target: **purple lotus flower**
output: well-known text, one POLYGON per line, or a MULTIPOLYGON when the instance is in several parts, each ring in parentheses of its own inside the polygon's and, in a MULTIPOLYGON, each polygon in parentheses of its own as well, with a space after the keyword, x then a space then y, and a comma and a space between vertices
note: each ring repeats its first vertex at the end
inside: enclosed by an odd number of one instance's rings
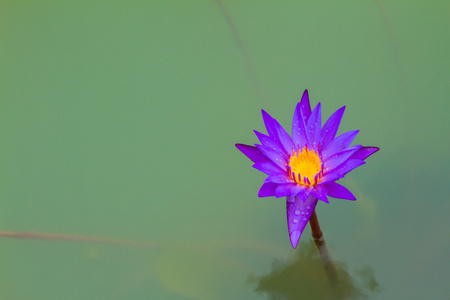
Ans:
POLYGON ((349 190, 335 181, 343 177, 352 170, 364 164, 364 160, 377 151, 379 147, 364 147, 360 145, 349 146, 358 133, 358 130, 350 131, 335 137, 344 111, 345 106, 334 112, 321 128, 321 106, 319 102, 312 112, 309 101, 308 93, 305 89, 300 103, 296 106, 293 118, 292 129, 292 138, 280 124, 266 112, 262 109, 262 114, 268 135, 254 131, 261 143, 254 146, 239 144, 235 144, 238 149, 254 162, 253 167, 268 175, 258 193, 258 197, 286 197, 286 203, 288 230, 292 247, 296 248, 301 235, 313 212, 318 200, 328 203, 328 196, 351 200, 357 199, 349 190))

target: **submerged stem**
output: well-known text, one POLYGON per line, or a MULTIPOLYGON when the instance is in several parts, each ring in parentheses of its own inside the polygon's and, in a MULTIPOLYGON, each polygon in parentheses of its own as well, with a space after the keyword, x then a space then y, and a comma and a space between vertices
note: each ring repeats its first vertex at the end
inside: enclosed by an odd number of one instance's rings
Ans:
POLYGON ((83 236, 77 235, 73 235, 54 233, 47 233, 25 232, 14 232, 0 231, 0 237, 17 238, 33 239, 46 240, 59 240, 79 242, 94 243, 100 243, 116 245, 121 246, 149 247, 159 247, 162 246, 156 243, 144 242, 125 240, 121 240, 98 237, 83 236))
POLYGON ((320 228, 317 216, 315 210, 314 211, 310 218, 309 222, 311 227, 313 239, 322 261, 323 262, 326 273, 330 280, 333 285, 337 283, 337 275, 335 267, 330 256, 324 239, 323 234, 320 228))
POLYGON ((228 24, 230 28, 235 41, 244 57, 246 68, 251 78, 253 85, 258 96, 261 102, 264 104, 264 95, 262 91, 261 85, 256 74, 254 66, 246 47, 244 43, 236 26, 226 8, 223 4, 221 0, 216 0, 216 4, 217 4, 221 12, 228 24))

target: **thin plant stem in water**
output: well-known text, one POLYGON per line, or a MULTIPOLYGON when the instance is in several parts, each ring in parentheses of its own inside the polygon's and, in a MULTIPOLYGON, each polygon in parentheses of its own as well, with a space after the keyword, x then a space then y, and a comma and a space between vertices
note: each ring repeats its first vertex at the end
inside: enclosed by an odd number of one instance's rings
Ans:
POLYGON ((315 209, 310 218, 309 222, 311 227, 312 235, 315 245, 318 251, 324 266, 325 271, 330 280, 333 285, 337 283, 337 274, 336 269, 333 263, 328 250, 323 234, 319 225, 318 220, 315 209))
POLYGON ((55 233, 48 233, 26 232, 16 232, 0 231, 0 237, 14 238, 29 239, 50 240, 71 241, 76 242, 97 243, 110 244, 120 246, 148 247, 161 247, 161 245, 156 243, 146 242, 133 241, 129 240, 120 240, 107 238, 97 237, 82 236, 78 235, 74 235, 55 233))
POLYGON ((217 4, 222 14, 229 26, 235 41, 243 55, 244 61, 248 72, 250 76, 253 83, 254 88, 257 94, 260 101, 264 104, 264 95, 259 81, 255 71, 254 65, 239 32, 226 8, 223 4, 221 0, 216 0, 216 4, 217 4))

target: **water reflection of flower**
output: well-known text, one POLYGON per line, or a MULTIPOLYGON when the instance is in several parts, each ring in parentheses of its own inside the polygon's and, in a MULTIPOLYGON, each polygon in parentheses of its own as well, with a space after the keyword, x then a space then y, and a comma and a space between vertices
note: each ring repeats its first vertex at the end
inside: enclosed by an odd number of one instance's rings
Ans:
POLYGON ((379 286, 374 276, 373 269, 368 266, 364 266, 361 270, 349 272, 346 264, 338 261, 335 265, 337 273, 336 280, 331 281, 322 267, 322 262, 318 254, 312 241, 303 242, 300 252, 298 250, 288 261, 275 260, 272 265, 272 269, 269 274, 261 275, 252 274, 248 277, 247 284, 256 285, 255 292, 267 294, 272 299, 283 299, 287 300, 296 299, 318 299, 322 300, 347 299, 367 299, 370 294, 379 291, 379 286))
POLYGON ((349 190, 335 181, 343 177, 352 170, 364 164, 365 159, 380 149, 376 147, 364 147, 360 145, 349 146, 357 134, 358 130, 350 131, 335 137, 344 111, 346 106, 339 109, 321 127, 321 107, 320 103, 311 111, 307 89, 305 91, 300 102, 295 109, 292 126, 292 138, 280 124, 266 112, 262 109, 262 114, 268 135, 254 131, 261 143, 252 146, 236 143, 236 147, 254 162, 253 167, 268 175, 259 191, 258 196, 263 197, 286 197, 288 231, 292 247, 296 248, 301 235, 313 212, 318 200, 328 203, 328 196, 351 200, 357 199, 349 190))

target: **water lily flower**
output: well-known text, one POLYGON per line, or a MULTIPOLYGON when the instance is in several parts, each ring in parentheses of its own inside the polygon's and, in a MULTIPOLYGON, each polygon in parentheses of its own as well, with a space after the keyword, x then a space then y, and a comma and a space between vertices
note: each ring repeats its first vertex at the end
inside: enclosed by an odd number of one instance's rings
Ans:
POLYGON ((328 203, 328 196, 341 199, 356 200, 355 196, 345 187, 335 182, 355 168, 365 164, 364 160, 377 151, 379 147, 364 147, 360 145, 349 146, 359 131, 355 130, 347 132, 335 137, 344 111, 345 106, 334 112, 322 127, 321 118, 321 102, 311 111, 308 93, 306 89, 295 109, 292 126, 292 138, 279 123, 262 109, 262 115, 268 135, 254 131, 261 144, 250 145, 236 144, 237 148, 255 163, 253 167, 268 175, 258 193, 258 197, 286 197, 287 222, 290 240, 292 247, 296 248, 303 231, 315 209, 318 200, 328 203))

